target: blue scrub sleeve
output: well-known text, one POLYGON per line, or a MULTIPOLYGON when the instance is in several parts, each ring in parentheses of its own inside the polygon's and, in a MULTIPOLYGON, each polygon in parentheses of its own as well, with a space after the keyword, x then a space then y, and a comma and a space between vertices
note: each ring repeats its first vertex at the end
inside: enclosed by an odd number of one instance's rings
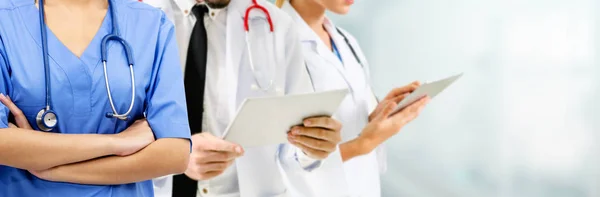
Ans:
MULTIPOLYGON (((4 48, 4 44, 2 43, 2 39, 0 36, 0 89, 0 93, 5 95, 9 95, 11 85, 10 76, 9 66, 6 57, 4 48)), ((7 128, 8 126, 8 119, 9 111, 7 107, 1 103, 0 104, 0 128, 7 128)))
POLYGON ((152 84, 147 93, 148 103, 146 111, 146 117, 150 126, 154 132, 156 139, 165 138, 182 138, 189 139, 191 135, 187 115, 187 110, 183 80, 175 37, 175 32, 173 24, 167 20, 163 13, 156 51, 153 72, 152 84))

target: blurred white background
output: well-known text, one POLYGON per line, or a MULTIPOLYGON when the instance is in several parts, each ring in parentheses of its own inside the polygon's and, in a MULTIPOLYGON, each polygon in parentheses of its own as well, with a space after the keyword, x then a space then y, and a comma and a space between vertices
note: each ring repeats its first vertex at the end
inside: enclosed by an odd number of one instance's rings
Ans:
POLYGON ((387 143, 388 171, 383 177, 383 194, 388 197, 600 197, 600 0, 402 0, 374 1, 358 0, 348 16, 331 16, 338 24, 356 36, 371 63, 373 84, 378 95, 383 97, 389 89, 416 80, 434 80, 461 72, 466 75, 433 100, 420 117, 387 143))

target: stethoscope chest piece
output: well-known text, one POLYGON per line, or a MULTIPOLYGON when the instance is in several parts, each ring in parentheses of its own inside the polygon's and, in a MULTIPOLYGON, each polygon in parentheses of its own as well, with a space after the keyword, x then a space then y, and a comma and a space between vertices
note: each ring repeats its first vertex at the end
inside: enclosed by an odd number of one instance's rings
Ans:
POLYGON ((51 131, 57 126, 58 120, 57 116, 55 112, 49 109, 43 108, 45 109, 40 110, 37 115, 36 118, 36 123, 39 129, 47 132, 51 131))

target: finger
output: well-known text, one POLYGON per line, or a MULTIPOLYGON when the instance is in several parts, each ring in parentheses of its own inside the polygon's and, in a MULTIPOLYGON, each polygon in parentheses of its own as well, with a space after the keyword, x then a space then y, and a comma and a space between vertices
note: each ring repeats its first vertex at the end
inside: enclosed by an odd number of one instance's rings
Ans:
POLYGON ((420 82, 416 81, 401 87, 392 89, 384 99, 384 100, 388 100, 403 94, 412 92, 413 91, 418 87, 420 86, 420 82))
POLYGON ((235 159, 240 156, 239 154, 232 152, 212 151, 203 151, 197 155, 195 158, 198 164, 199 163, 200 164, 214 162, 224 162, 231 161, 235 159))
POLYGON ((340 135, 336 132, 332 132, 332 131, 320 128, 306 127, 294 127, 292 130, 291 134, 295 136, 304 136, 331 142, 339 142, 341 139, 340 135))
POLYGON ((242 147, 238 145, 224 140, 220 138, 218 138, 214 136, 208 132, 203 132, 199 137, 198 148, 202 149, 200 150, 211 151, 232 152, 232 153, 243 154, 244 152, 243 148, 242 147))
POLYGON ((312 158, 317 159, 325 159, 328 155, 329 153, 327 152, 315 149, 313 149, 305 145, 296 142, 290 141, 290 143, 299 148, 307 155, 312 158))
POLYGON ((0 102, 6 106, 13 115, 15 119, 16 123, 16 125, 20 128, 27 129, 31 129, 31 127, 29 123, 21 110, 14 104, 10 98, 5 95, 1 94, 0 95, 0 102))
POLYGON ((336 147, 336 143, 334 143, 327 141, 317 139, 309 137, 303 136, 289 136, 288 140, 296 143, 297 144, 301 144, 311 149, 327 152, 332 152, 334 151, 336 147))
POLYGON ((393 123, 404 125, 413 120, 417 117, 424 107, 429 101, 429 97, 425 97, 420 99, 416 102, 410 105, 397 114, 392 117, 394 119, 393 123))
POLYGON ((401 101, 409 95, 409 93, 405 93, 405 94, 400 95, 391 99, 391 101, 395 103, 399 103, 401 101))
POLYGON ((18 128, 15 124, 11 123, 9 123, 8 127, 9 125, 9 128, 18 128))
POLYGON ((387 101, 383 101, 385 102, 384 105, 385 106, 382 110, 373 120, 374 121, 381 121, 387 119, 391 114, 394 110, 397 105, 393 102, 387 101))
POLYGON ((340 122, 330 117, 316 117, 314 118, 308 118, 303 121, 304 126, 307 127, 316 127, 328 129, 330 130, 337 131, 341 130, 342 126, 340 122))
POLYGON ((202 173, 207 173, 217 171, 223 171, 227 169, 233 162, 231 161, 229 162, 215 162, 204 164, 199 168, 201 168, 200 171, 202 173))

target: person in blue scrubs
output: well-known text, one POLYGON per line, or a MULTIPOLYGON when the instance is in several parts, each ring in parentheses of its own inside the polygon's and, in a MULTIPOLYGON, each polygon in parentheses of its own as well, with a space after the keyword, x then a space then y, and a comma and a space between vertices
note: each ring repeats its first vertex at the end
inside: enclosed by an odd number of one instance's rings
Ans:
MULTIPOLYGON (((0 102, 0 193, 1 197, 152 197, 153 193, 151 178, 180 173, 186 170, 190 149, 190 132, 188 124, 182 74, 175 40, 173 24, 167 20, 163 12, 145 4, 129 0, 110 0, 117 12, 111 16, 108 0, 45 0, 45 13, 47 32, 51 105, 58 117, 58 125, 50 132, 41 132, 36 124, 36 114, 46 106, 46 88, 39 13, 35 0, 0 0, 0 102), (103 37, 113 31, 112 16, 116 17, 121 36, 131 45, 135 77, 135 102, 129 119, 125 121, 106 117, 107 113, 112 111, 107 94, 101 56, 101 41, 103 37), (10 126, 10 118, 18 127, 10 126)), ((108 80, 116 110, 122 113, 127 110, 131 102, 131 86, 129 69, 123 47, 113 40, 108 45, 108 80)))

